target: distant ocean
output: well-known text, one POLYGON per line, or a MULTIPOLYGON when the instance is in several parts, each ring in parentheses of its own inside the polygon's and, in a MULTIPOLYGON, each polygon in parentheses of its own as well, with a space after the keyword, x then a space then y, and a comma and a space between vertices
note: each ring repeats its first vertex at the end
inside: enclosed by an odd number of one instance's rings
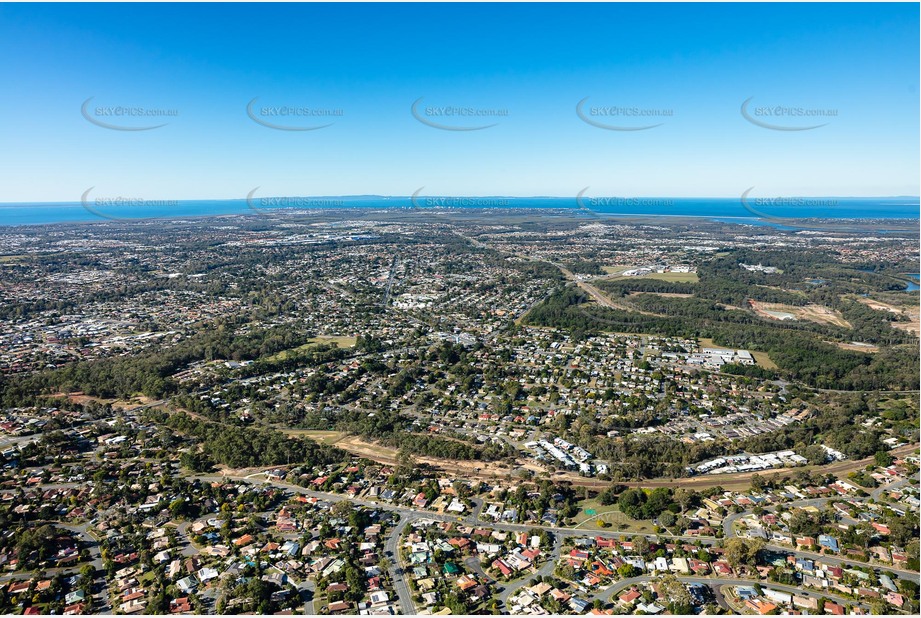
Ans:
POLYGON ((348 196, 339 197, 265 198, 225 200, 180 200, 165 204, 98 205, 91 200, 87 209, 81 202, 30 203, 0 203, 0 226, 14 226, 157 218, 178 219, 224 215, 242 215, 259 216, 277 211, 296 209, 425 209, 429 208, 568 209, 590 216, 659 216, 700 217, 727 222, 778 225, 777 219, 919 219, 919 197, 845 198, 786 198, 774 202, 764 199, 748 198, 748 203, 756 212, 770 218, 762 218, 745 208, 739 198, 652 198, 584 197, 579 200, 573 197, 475 197, 463 198, 418 196, 414 197, 348 196))

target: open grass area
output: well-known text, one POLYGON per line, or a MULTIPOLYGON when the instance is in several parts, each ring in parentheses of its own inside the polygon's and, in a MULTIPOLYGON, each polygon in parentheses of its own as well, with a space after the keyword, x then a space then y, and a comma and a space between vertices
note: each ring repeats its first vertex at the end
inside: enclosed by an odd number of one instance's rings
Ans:
POLYGON ((347 336, 319 336, 312 339, 311 343, 314 345, 319 344, 333 344, 340 348, 353 347, 357 344, 357 337, 347 336))
POLYGON ((357 338, 349 336, 324 336, 312 337, 307 343, 292 349, 282 351, 267 358, 271 361, 283 360, 302 351, 304 351, 321 344, 330 344, 340 348, 344 348, 353 347, 357 342, 357 338))
POLYGON ((337 446, 354 454, 386 463, 396 462, 398 453, 398 449, 381 445, 367 441, 357 436, 353 436, 341 440, 337 442, 337 446))
POLYGON ((758 365, 763 367, 766 369, 777 369, 778 367, 769 357, 768 353, 760 351, 750 351, 753 357, 758 365))
POLYGON ((148 585, 152 583, 156 577, 156 572, 152 570, 143 574, 138 577, 138 582, 142 585, 148 585))
POLYGON ((665 281, 680 282, 691 282, 695 283, 699 281, 697 273, 666 272, 664 273, 652 273, 639 278, 656 279, 665 281))
POLYGON ((917 407, 918 401, 918 394, 904 394, 880 400, 878 406, 881 411, 885 411, 897 405, 901 405, 904 401, 917 407))
POLYGON ((574 526, 580 529, 590 531, 606 530, 642 533, 654 533, 654 526, 650 520, 633 520, 618 510, 615 505, 601 505, 597 499, 582 500, 578 505, 580 509, 574 520, 574 526), (599 521, 611 525, 600 526, 599 521))

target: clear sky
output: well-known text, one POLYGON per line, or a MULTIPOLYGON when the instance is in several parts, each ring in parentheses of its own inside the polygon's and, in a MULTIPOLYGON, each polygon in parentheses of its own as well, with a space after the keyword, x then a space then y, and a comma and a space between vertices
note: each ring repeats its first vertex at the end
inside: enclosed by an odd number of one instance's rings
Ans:
POLYGON ((918 4, 356 5, 65 5, 20 5, 0 3, 0 132, 2 136, 0 201, 76 201, 92 185, 98 194, 182 199, 241 198, 258 185, 262 195, 409 195, 422 186, 431 195, 573 195, 588 185, 593 195, 734 197, 753 185, 761 195, 917 196, 919 181, 919 9, 918 4), (336 118, 270 117, 261 108, 285 106, 342 111, 336 118), (146 118, 101 115, 117 106, 178 110, 174 117, 146 118), (435 117, 432 108, 449 106, 507 111, 507 116, 435 117), (255 97, 254 116, 283 126, 333 125, 315 131, 283 131, 262 126, 247 116, 247 104, 255 97), (778 106, 835 112, 824 118, 764 115, 778 106), (610 130, 591 125, 576 114, 577 103, 587 98, 582 115, 596 123, 624 128, 662 124, 639 131, 610 130), (417 116, 444 127, 495 126, 475 131, 449 131, 426 125, 410 113, 418 98, 417 116), (668 111, 651 118, 612 113, 607 107, 668 111), (823 127, 798 131, 769 129, 743 117, 740 106, 749 98, 749 118, 778 128, 823 127), (120 131, 97 126, 91 120, 124 127, 167 125, 147 131, 120 131))

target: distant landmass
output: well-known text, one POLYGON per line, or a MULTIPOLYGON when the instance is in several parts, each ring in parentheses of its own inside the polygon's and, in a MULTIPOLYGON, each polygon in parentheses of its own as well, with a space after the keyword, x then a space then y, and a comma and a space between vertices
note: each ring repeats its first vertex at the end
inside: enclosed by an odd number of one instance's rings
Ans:
POLYGON ((570 209, 584 212, 586 216, 666 216, 695 217, 763 223, 778 219, 919 219, 919 198, 915 196, 880 197, 875 198, 819 197, 747 198, 758 214, 753 213, 739 198, 695 198, 598 196, 590 197, 435 196, 428 195, 406 196, 354 195, 350 196, 261 196, 248 199, 192 200, 131 200, 131 204, 99 203, 95 201, 15 203, 0 204, 0 225, 41 225, 71 222, 88 222, 115 219, 183 218, 229 215, 263 215, 270 211, 351 208, 369 209, 420 208, 570 209))

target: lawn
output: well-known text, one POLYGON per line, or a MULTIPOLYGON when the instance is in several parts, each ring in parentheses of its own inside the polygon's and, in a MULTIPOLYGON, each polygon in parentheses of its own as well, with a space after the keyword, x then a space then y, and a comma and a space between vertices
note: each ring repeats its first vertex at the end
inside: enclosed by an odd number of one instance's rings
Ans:
POLYGON ((139 584, 143 585, 147 585, 151 584, 154 580, 156 576, 156 572, 152 570, 139 576, 138 579, 139 584))
POLYGON ((640 278, 655 279, 676 282, 698 282, 699 280, 697 273, 667 272, 663 273, 653 273, 640 278))
POLYGON ((767 369, 778 369, 777 365, 770 359, 768 353, 759 351, 750 351, 757 364, 767 369))
POLYGON ((324 336, 313 337, 305 344, 298 347, 282 351, 272 356, 268 357, 269 361, 283 360, 296 353, 307 350, 312 347, 323 344, 331 344, 337 347, 342 348, 353 347, 357 342, 357 338, 348 336, 324 336))
POLYGON ((597 499, 581 500, 578 505, 580 510, 574 518, 574 527, 589 531, 608 530, 641 533, 654 533, 654 526, 650 520, 633 520, 618 510, 616 505, 601 505, 597 499), (612 525, 604 527, 598 525, 598 520, 612 525), (586 511, 594 511, 594 514, 589 515, 586 511))

